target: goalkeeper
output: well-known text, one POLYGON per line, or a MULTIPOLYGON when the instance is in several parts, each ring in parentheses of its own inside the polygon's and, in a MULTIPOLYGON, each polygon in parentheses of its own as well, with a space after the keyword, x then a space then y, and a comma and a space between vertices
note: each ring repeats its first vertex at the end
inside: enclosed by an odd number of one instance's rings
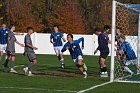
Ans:
POLYGON ((128 67, 131 63, 132 64, 136 66, 137 70, 137 74, 139 74, 140 72, 140 67, 138 66, 138 62, 134 51, 131 46, 129 42, 125 41, 126 39, 124 35, 120 35, 119 40, 121 43, 119 51, 118 49, 119 55, 118 59, 122 62, 124 69, 124 70, 128 72, 132 75, 135 73, 131 71, 128 67))

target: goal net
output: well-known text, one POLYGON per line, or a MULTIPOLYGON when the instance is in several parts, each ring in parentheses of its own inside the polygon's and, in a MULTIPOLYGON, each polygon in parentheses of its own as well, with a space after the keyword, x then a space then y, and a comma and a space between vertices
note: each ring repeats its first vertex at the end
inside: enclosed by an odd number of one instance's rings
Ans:
MULTIPOLYGON (((134 64, 131 64, 127 66, 134 74, 132 74, 125 70, 125 66, 121 59, 120 58, 121 55, 116 51, 114 51, 114 49, 119 50, 120 48, 121 47, 115 48, 115 46, 113 46, 116 44, 117 40, 115 42, 115 36, 118 38, 117 34, 116 34, 118 30, 122 33, 121 34, 125 35, 127 43, 128 42, 129 42, 136 55, 137 59, 136 58, 138 66, 140 62, 139 58, 140 60, 140 35, 139 19, 139 12, 132 8, 129 8, 128 5, 119 3, 120 2, 113 1, 113 9, 115 9, 111 12, 115 14, 112 14, 112 39, 114 42, 112 41, 112 43, 115 43, 112 47, 112 54, 114 55, 111 55, 112 61, 114 60, 115 61, 110 63, 112 63, 112 68, 111 75, 113 75, 111 79, 113 79, 113 81, 131 82, 140 82, 140 74, 136 73, 138 72, 134 64), (116 53, 113 53, 113 52, 117 52, 116 53)), ((119 42, 118 46, 120 44, 119 42)), ((123 57, 122 57, 122 58, 126 59, 123 57)))

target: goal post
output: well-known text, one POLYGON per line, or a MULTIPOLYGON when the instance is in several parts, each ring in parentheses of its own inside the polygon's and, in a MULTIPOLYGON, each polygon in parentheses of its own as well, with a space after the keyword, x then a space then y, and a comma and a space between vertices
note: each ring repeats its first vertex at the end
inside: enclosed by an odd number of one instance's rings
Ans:
POLYGON ((111 62, 110 75, 110 81, 112 82, 114 79, 114 58, 115 52, 114 54, 114 49, 115 45, 114 47, 115 41, 115 34, 116 24, 115 26, 116 18, 116 1, 113 0, 112 7, 112 27, 111 40, 112 41, 111 44, 112 42, 111 47, 111 62))
POLYGON ((134 75, 130 75, 130 73, 126 72, 124 69, 124 67, 120 61, 119 62, 116 56, 115 45, 115 36, 116 30, 117 28, 121 29, 122 34, 124 34, 126 38, 126 41, 128 41, 132 47, 137 57, 137 62, 140 66, 140 12, 134 9, 129 7, 125 4, 120 3, 114 0, 113 0, 112 7, 112 21, 111 44, 111 61, 110 76, 110 80, 111 82, 115 81, 120 82, 139 82, 140 84, 140 75, 136 74, 137 70, 134 66, 135 65, 130 65, 129 67, 134 73, 134 75))

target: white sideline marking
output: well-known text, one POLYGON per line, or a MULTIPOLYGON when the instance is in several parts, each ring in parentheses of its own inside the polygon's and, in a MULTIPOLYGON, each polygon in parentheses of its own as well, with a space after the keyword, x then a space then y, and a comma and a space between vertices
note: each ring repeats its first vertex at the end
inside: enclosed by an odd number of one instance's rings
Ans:
POLYGON ((84 93, 85 92, 96 88, 99 87, 112 83, 112 82, 109 81, 109 82, 104 83, 97 85, 94 86, 84 90, 79 91, 76 93, 84 93))
POLYGON ((14 87, 0 87, 0 89, 13 89, 26 90, 37 90, 48 91, 52 91, 61 92, 65 92, 76 93, 78 91, 65 90, 60 90, 50 89, 38 88, 26 88, 14 87))

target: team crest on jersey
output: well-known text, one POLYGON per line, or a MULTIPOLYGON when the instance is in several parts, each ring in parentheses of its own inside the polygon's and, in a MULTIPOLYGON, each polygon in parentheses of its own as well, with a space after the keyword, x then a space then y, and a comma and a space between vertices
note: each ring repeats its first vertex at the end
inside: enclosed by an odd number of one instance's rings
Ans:
POLYGON ((75 51, 73 50, 77 47, 75 46, 73 46, 72 50, 75 51))

